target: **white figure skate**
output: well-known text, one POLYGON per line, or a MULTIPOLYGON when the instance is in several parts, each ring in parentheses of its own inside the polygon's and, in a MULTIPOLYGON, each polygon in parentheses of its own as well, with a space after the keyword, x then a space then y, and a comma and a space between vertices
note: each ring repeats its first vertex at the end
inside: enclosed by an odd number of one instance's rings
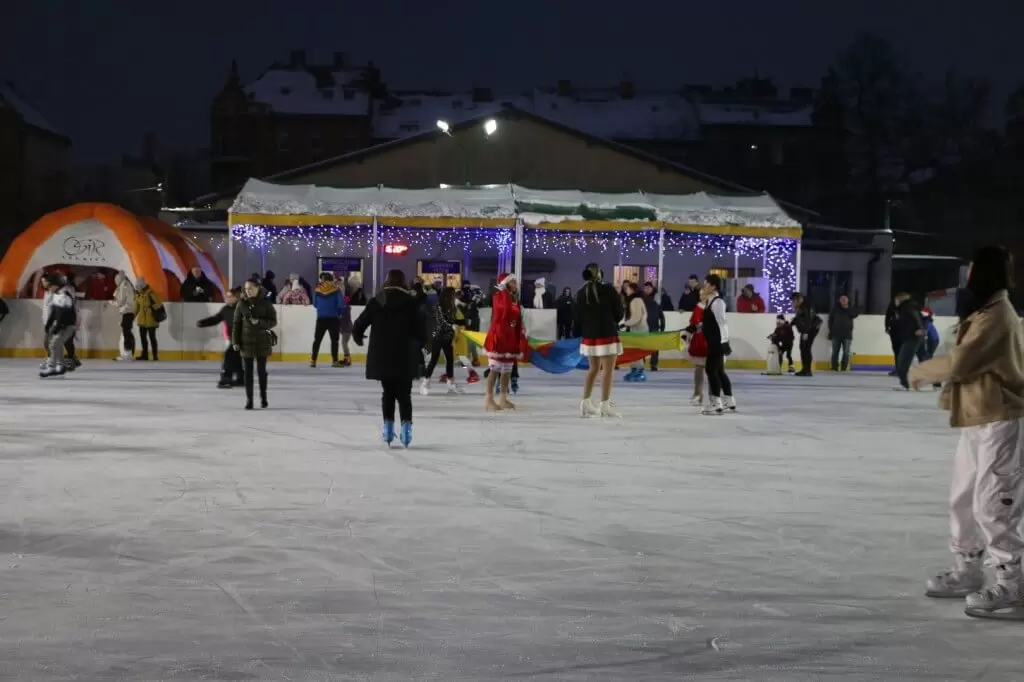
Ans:
POLYGON ((926 596, 934 598, 958 598, 963 599, 973 592, 980 590, 984 586, 985 578, 983 572, 981 555, 971 556, 957 553, 954 558, 954 564, 952 568, 929 579, 926 583, 926 596))
POLYGON ((1024 578, 1021 573, 1021 567, 1019 563, 1011 567, 998 567, 995 585, 967 595, 965 613, 970 617, 1007 620, 1024 620, 1024 578))

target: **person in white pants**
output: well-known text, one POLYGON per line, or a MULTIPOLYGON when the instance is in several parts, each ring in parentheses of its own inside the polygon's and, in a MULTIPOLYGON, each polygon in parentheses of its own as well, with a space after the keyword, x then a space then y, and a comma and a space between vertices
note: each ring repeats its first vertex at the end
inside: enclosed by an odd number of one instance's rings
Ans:
POLYGON ((959 443, 955 454, 950 499, 950 546, 954 556, 954 568, 927 581, 927 596, 966 598, 966 614, 981 617, 1024 618, 1024 579, 1020 570, 1024 544, 1020 526, 1024 512, 1024 359, 1024 326, 1008 298, 1013 272, 1012 256, 1002 247, 985 247, 977 253, 969 268, 967 288, 973 302, 960 321, 956 342, 947 355, 922 363, 908 374, 911 388, 943 381, 940 405, 950 411, 950 425, 961 430, 959 443), (986 588, 982 567, 985 554, 988 564, 996 567, 996 582, 986 588))

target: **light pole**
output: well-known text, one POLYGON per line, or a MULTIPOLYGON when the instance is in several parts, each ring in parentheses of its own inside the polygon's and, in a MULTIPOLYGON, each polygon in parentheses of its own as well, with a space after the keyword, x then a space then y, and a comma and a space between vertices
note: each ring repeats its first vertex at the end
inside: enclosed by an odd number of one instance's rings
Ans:
MULTIPOLYGON (((444 134, 453 139, 462 159, 464 172, 464 185, 470 186, 470 165, 469 153, 461 141, 452 134, 452 126, 446 121, 442 119, 436 122, 438 129, 444 134)), ((492 137, 498 128, 498 122, 494 119, 487 119, 482 126, 486 138, 492 137)))

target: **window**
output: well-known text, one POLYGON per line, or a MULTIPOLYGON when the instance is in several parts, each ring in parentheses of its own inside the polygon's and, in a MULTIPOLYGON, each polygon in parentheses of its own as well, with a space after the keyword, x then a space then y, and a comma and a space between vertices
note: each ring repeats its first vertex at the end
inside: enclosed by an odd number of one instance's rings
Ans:
POLYGON ((291 140, 290 131, 287 129, 279 129, 277 133, 277 146, 278 150, 283 152, 291 150, 291 140))
POLYGON ((831 311, 839 295, 847 292, 853 299, 852 284, 852 271, 832 271, 812 270, 807 272, 807 288, 806 295, 812 306, 818 313, 826 313, 831 311))
POLYGON ((658 279, 658 269, 656 265, 616 265, 613 269, 613 284, 616 289, 620 289, 624 281, 630 281, 636 283, 638 288, 642 288, 647 281, 651 281, 657 289, 658 279))

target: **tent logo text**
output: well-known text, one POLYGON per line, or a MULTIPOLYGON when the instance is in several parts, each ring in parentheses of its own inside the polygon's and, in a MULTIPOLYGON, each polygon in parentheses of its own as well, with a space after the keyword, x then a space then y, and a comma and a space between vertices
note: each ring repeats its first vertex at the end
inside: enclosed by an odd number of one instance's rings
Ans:
POLYGON ((64 254, 70 258, 77 258, 82 260, 97 261, 102 261, 106 259, 101 250, 106 246, 105 242, 99 239, 90 237, 80 239, 76 237, 68 237, 63 244, 63 248, 64 254))

